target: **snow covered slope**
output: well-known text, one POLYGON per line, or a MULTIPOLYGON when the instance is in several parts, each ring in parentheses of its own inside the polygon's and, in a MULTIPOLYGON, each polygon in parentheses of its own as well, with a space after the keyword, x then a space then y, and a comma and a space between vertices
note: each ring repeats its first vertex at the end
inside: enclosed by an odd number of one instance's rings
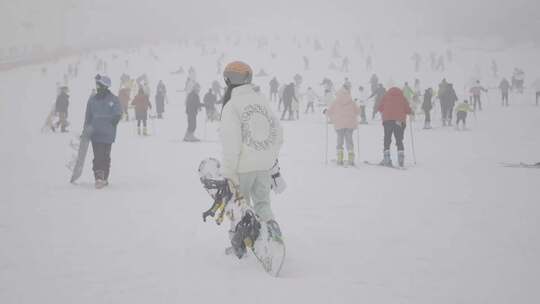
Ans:
MULTIPOLYGON (((326 124, 321 114, 302 116, 300 121, 284 122, 286 142, 279 162, 290 188, 283 194, 273 198, 273 208, 284 233, 288 254, 280 279, 268 277, 252 257, 240 261, 223 253, 228 241, 225 228, 202 222, 201 213, 212 203, 199 183, 196 168, 204 157, 220 155, 216 124, 205 124, 201 112, 197 135, 207 140, 196 144, 180 142, 186 126, 182 91, 185 77, 169 74, 180 66, 196 66, 204 93, 215 76, 215 56, 200 56, 200 49, 155 48, 161 60, 155 61, 144 52, 121 55, 130 57, 129 73, 134 77, 146 71, 153 87, 163 78, 170 92, 164 120, 156 122, 154 136, 137 137, 134 122, 121 122, 112 152, 111 186, 101 191, 94 190, 90 159, 78 186, 69 184, 69 173, 65 166, 71 154, 68 142, 80 132, 85 104, 93 84, 94 65, 90 57, 83 58, 79 78, 70 82, 71 98, 71 134, 40 133, 40 129, 55 97, 55 85, 70 59, 49 65, 48 76, 40 76, 39 67, 28 67, 0 74, 0 276, 0 303, 406 303, 537 303, 540 299, 540 269, 539 170, 505 168, 498 164, 504 161, 539 161, 540 141, 538 135, 539 111, 530 95, 512 95, 510 108, 500 108, 496 91, 491 90, 485 111, 469 117, 470 131, 458 132, 451 128, 441 128, 435 117, 433 130, 421 130, 421 117, 412 125, 418 164, 413 165, 409 129, 406 133, 407 171, 401 171, 362 165, 347 169, 324 164, 326 124)), ((230 50, 226 61, 239 58, 253 64, 256 73, 261 66, 270 74, 278 73, 280 81, 289 81, 301 67, 301 50, 286 52, 288 44, 282 41, 276 63, 253 48, 230 50)), ((379 121, 370 121, 370 125, 360 126, 358 160, 378 161, 382 156, 382 128, 379 121)), ((319 82, 329 74, 338 85, 346 75, 352 78, 354 87, 367 81, 370 73, 327 74, 328 50, 323 54, 311 54, 313 70, 303 74, 306 82, 320 91, 319 82)), ((407 73, 413 66, 406 55, 394 65, 380 66, 385 79, 391 78, 398 84, 417 76, 407 73)), ((465 83, 476 57, 465 52, 457 54, 459 64, 451 66, 448 79, 457 83, 465 83)), ((109 61, 115 93, 124 60, 109 61)), ((428 72, 417 75, 434 86, 443 75, 428 72)), ((335 134, 329 126, 329 158, 334 158, 335 134)), ((267 91, 268 78, 254 78, 267 91)), ((363 65, 352 57, 353 68, 363 65)))

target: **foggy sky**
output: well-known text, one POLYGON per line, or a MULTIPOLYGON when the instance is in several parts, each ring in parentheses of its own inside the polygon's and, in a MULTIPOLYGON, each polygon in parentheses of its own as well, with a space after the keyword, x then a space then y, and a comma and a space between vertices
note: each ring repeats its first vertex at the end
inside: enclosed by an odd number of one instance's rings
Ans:
POLYGON ((2 37, 0 47, 37 44, 51 46, 74 46, 118 39, 148 40, 171 39, 187 34, 193 36, 214 30, 241 29, 264 32, 291 33, 324 33, 328 35, 401 32, 438 34, 442 36, 461 35, 476 37, 491 35, 501 36, 508 40, 527 41, 538 40, 540 35, 540 0, 474 0, 470 1, 462 0, 447 1, 433 0, 347 0, 325 1, 303 0, 292 1, 280 0, 267 1, 247 0, 209 0, 189 1, 167 0, 51 0, 47 1, 31 0, 0 0, 0 33, 2 37))

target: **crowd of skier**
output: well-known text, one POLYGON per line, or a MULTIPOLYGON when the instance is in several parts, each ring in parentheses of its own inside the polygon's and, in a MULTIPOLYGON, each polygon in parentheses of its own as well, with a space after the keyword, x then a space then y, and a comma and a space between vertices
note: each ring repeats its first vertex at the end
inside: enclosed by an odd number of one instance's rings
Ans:
MULTIPOLYGON (((338 166, 354 166, 356 157, 353 134, 360 125, 370 123, 368 117, 368 104, 372 104, 370 117, 373 122, 379 115, 383 128, 383 149, 381 165, 393 167, 390 149, 393 136, 397 149, 397 166, 404 167, 405 162, 404 136, 407 124, 417 120, 417 116, 424 116, 423 129, 432 129, 433 116, 432 111, 436 108, 440 109, 441 127, 454 126, 459 130, 466 130, 468 114, 482 111, 487 90, 478 79, 470 87, 468 93, 460 99, 452 83, 444 77, 436 88, 428 87, 422 90, 420 78, 415 79, 412 86, 406 81, 401 87, 391 84, 385 87, 375 72, 370 76, 368 89, 361 85, 354 87, 348 77, 338 86, 330 77, 324 77, 320 83, 305 85, 303 77, 300 73, 295 74, 290 81, 280 81, 277 76, 268 76, 268 95, 251 81, 254 76, 267 77, 267 73, 262 68, 255 76, 250 66, 249 70, 243 67, 245 73, 249 73, 249 81, 241 84, 226 83, 224 88, 218 79, 212 81, 201 101, 201 85, 194 67, 190 67, 187 72, 181 67, 172 74, 186 74, 184 89, 187 127, 183 139, 187 142, 201 141, 196 136, 198 114, 205 109, 205 122, 220 122, 227 101, 243 86, 249 86, 270 106, 269 111, 278 111, 279 120, 295 121, 306 115, 321 113, 336 131, 336 162, 338 166)), ((96 70, 102 73, 96 76, 96 89, 91 94, 86 112, 85 127, 91 126, 93 130, 92 141, 94 152, 94 170, 97 184, 104 185, 108 184, 111 145, 116 135, 116 126, 121 120, 129 121, 133 110, 138 135, 143 136, 151 135, 148 129, 148 120, 164 119, 168 95, 167 86, 160 79, 152 96, 150 83, 146 73, 134 78, 125 73, 120 76, 118 95, 111 93, 111 78, 100 75, 107 72, 107 61, 96 59, 96 70)), ((58 86, 58 93, 53 113, 59 118, 55 123, 49 118, 49 126, 54 131, 68 132, 69 90, 67 85, 58 86)), ((510 81, 503 76, 498 87, 502 106, 508 107, 510 92, 523 93, 524 71, 515 69, 510 81)), ((434 53, 430 54, 430 69, 443 73, 447 64, 453 60, 453 53, 448 49, 445 54, 437 57, 434 53)), ((341 56, 338 41, 332 50, 332 59, 341 58, 341 65, 330 68, 346 73, 350 71, 350 58, 341 56)), ((415 52, 412 57, 414 70, 418 71, 422 64, 422 56, 415 52)), ((79 65, 69 65, 67 77, 77 77, 79 65)), ((536 106, 540 98, 540 80, 533 84, 536 106)), ((217 62, 217 72, 231 72, 222 67, 224 56, 223 52, 217 62)), ((304 72, 308 72, 311 67, 309 58, 303 55, 304 72)), ((373 58, 366 54, 366 70, 372 69, 373 58)), ((494 76, 498 75, 498 66, 494 60, 491 67, 494 76)))

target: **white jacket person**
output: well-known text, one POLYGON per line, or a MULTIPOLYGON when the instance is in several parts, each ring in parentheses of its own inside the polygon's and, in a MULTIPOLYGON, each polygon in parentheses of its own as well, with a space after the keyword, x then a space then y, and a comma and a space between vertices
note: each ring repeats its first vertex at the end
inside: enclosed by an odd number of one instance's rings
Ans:
POLYGON ((256 214, 264 221, 274 220, 270 205, 270 191, 271 183, 270 170, 276 162, 283 140, 283 132, 279 120, 272 111, 266 98, 262 94, 255 92, 251 83, 252 70, 248 65, 242 62, 232 62, 225 69, 224 74, 227 85, 221 119, 220 136, 223 151, 222 168, 222 174, 237 186, 246 199, 252 201, 256 214))

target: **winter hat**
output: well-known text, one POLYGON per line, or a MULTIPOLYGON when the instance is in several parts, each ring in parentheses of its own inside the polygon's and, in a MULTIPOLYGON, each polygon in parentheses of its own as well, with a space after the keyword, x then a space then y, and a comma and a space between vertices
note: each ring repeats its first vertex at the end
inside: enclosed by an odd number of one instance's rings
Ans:
POLYGON ((235 61, 230 63, 226 66, 224 70, 223 75, 227 83, 231 85, 242 85, 251 83, 252 79, 253 72, 250 66, 243 62, 239 61, 235 61))
POLYGON ((95 76, 96 83, 100 84, 106 87, 106 88, 110 88, 111 84, 111 81, 109 77, 100 75, 99 74, 95 76))

